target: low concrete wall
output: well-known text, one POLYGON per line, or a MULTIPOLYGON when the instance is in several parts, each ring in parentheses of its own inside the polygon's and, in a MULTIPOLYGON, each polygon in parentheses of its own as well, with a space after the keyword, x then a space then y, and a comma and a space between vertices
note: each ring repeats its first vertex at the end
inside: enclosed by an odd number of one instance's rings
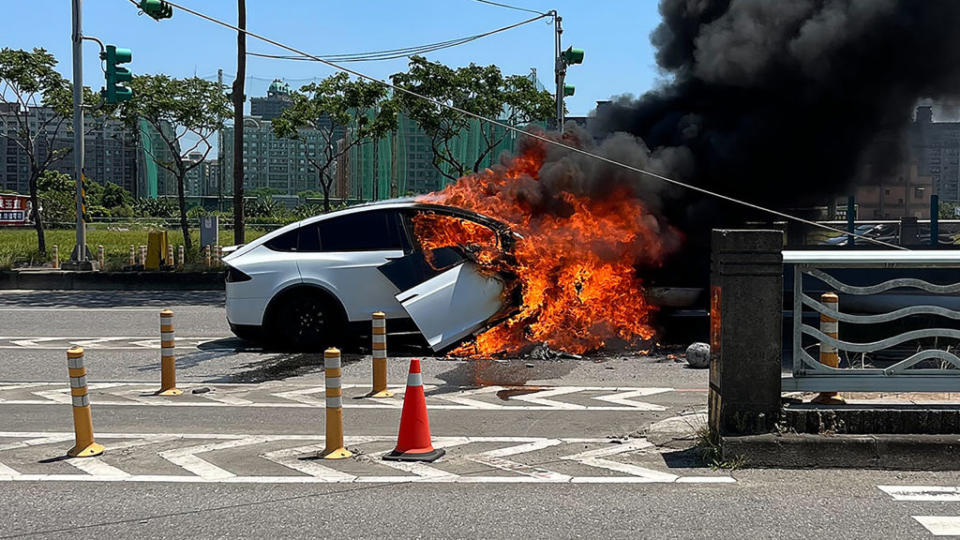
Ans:
POLYGON ((220 271, 214 272, 82 272, 60 271, 8 271, 0 273, 0 289, 51 290, 224 290, 225 273, 220 271))

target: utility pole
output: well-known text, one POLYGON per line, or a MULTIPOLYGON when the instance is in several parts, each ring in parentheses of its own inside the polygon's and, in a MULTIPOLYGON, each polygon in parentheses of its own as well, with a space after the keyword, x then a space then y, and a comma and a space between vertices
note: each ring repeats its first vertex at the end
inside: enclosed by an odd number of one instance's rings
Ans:
POLYGON ((246 54, 246 19, 245 0, 238 0, 237 68, 237 73, 232 88, 232 99, 234 107, 234 148, 233 181, 234 192, 233 196, 234 218, 234 244, 244 244, 244 195, 243 140, 243 115, 246 54))
POLYGON ((556 107, 556 128, 561 134, 563 130, 564 112, 564 82, 566 70, 566 66, 563 62, 561 56, 561 51, 562 19, 554 9, 551 13, 553 14, 555 26, 555 57, 556 107))
POLYGON ((84 131, 82 61, 82 9, 81 0, 72 0, 73 89, 73 104, 74 156, 76 187, 76 245, 71 255, 70 266, 79 270, 93 270, 92 265, 87 254, 84 216, 83 185, 84 153, 84 131))
MULTIPOLYGON (((217 183, 218 211, 223 212, 223 186, 224 168, 223 164, 224 160, 223 141, 223 127, 218 132, 218 161, 217 170, 218 168, 217 183)), ((222 89, 223 81, 223 70, 218 68, 218 83, 222 89)))

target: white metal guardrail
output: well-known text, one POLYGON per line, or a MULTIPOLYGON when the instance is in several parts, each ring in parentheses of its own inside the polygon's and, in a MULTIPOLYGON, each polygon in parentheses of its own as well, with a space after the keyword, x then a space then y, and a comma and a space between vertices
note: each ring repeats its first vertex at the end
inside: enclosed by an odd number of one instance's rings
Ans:
MULTIPOLYGON (((871 325, 897 322, 915 315, 934 316, 933 321, 960 320, 960 272, 951 278, 953 283, 936 284, 917 277, 890 277, 890 269, 926 270, 933 269, 960 269, 960 251, 935 250, 923 251, 783 251, 783 264, 793 266, 792 377, 782 378, 782 390, 819 392, 848 391, 910 391, 925 392, 960 391, 960 358, 947 347, 926 348, 914 346, 915 351, 893 361, 865 363, 864 356, 930 338, 955 343, 960 339, 960 329, 933 327, 909 330, 872 342, 845 341, 842 330, 836 339, 803 321, 804 314, 818 314, 852 325, 871 325), (904 306, 879 313, 859 314, 844 312, 844 299, 860 299, 894 294, 904 306), (808 350, 819 344, 835 347, 848 361, 836 369, 820 363, 808 350), (842 295, 838 310, 829 307, 809 294, 811 282, 824 285, 819 291, 831 291, 842 295), (864 278, 874 283, 867 285, 855 285, 843 282, 834 275, 836 269, 862 269, 864 278), (849 361, 852 355, 860 355, 860 368, 849 361), (804 336, 814 339, 812 346, 805 347, 804 336)), ((877 302, 877 306, 891 303, 877 302)))

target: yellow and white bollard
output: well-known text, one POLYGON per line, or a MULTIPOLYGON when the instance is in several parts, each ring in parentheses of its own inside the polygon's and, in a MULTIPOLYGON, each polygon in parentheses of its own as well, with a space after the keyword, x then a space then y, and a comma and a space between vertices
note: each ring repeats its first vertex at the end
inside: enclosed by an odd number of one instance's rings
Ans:
POLYGON ((105 265, 105 261, 104 246, 102 245, 98 245, 97 250, 97 254, 98 266, 101 271, 104 270, 105 265))
POLYGON ((73 347, 67 351, 68 370, 70 378, 70 386, 75 434, 75 446, 68 451, 67 455, 71 457, 90 457, 102 454, 104 450, 103 446, 95 442, 92 424, 92 418, 86 379, 86 370, 84 364, 84 350, 80 347, 73 347))
POLYGON ((140 265, 144 267, 145 268, 146 267, 147 253, 147 246, 141 244, 140 249, 140 265))
POLYGON ((204 246, 203 254, 204 260, 204 264, 207 268, 211 266, 211 251, 209 243, 208 245, 204 246))
POLYGON ((215 263, 218 267, 222 265, 222 246, 218 245, 216 245, 214 249, 215 249, 215 263))
POLYGON ((344 447, 342 408, 341 371, 341 360, 340 351, 335 348, 327 348, 324 353, 326 411, 325 434, 325 448, 320 456, 326 459, 342 459, 351 457, 352 453, 344 447))
POLYGON ((57 269, 60 267, 59 260, 59 252, 58 245, 52 245, 52 268, 57 269))
POLYGON ((174 256, 174 249, 172 244, 168 244, 167 255, 165 262, 167 266, 172 267, 175 265, 174 256))
POLYGON ((156 395, 171 396, 181 395, 182 391, 176 388, 175 341, 175 335, 173 321, 173 311, 166 309, 160 312, 161 352, 161 387, 156 395))
POLYGON ((377 398, 386 398, 391 397, 395 394, 387 390, 387 362, 386 339, 386 327, 385 314, 379 311, 372 314, 372 341, 373 375, 372 390, 368 397, 377 398))
MULTIPOLYGON (((820 351, 819 362, 831 368, 838 368, 839 364, 839 357, 837 348, 826 343, 820 343, 820 351)), ((820 331, 826 335, 834 339, 838 339, 838 320, 824 314, 820 314, 820 331)), ((845 400, 836 392, 822 392, 811 401, 818 404, 846 404, 845 400)), ((839 301, 838 297, 835 293, 829 292, 821 295, 821 305, 834 311, 839 311, 839 301)))
POLYGON ((130 245, 129 256, 129 266, 133 268, 136 264, 135 257, 135 247, 134 245, 130 245))
POLYGON ((179 245, 178 248, 179 261, 179 265, 182 267, 184 266, 186 262, 185 257, 185 249, 183 245, 179 245))

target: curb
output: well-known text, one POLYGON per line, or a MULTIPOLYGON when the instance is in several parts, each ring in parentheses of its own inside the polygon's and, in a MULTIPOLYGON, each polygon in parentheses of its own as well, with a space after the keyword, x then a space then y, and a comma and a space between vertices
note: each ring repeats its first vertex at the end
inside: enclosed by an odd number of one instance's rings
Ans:
POLYGON ((62 271, 7 271, 0 273, 0 290, 20 289, 25 290, 154 290, 225 290, 225 272, 84 272, 62 271))
POLYGON ((894 435, 890 434, 859 435, 764 434, 735 437, 723 437, 721 442, 723 459, 744 458, 748 467, 769 468, 848 468, 941 471, 960 470, 960 435, 894 435))

